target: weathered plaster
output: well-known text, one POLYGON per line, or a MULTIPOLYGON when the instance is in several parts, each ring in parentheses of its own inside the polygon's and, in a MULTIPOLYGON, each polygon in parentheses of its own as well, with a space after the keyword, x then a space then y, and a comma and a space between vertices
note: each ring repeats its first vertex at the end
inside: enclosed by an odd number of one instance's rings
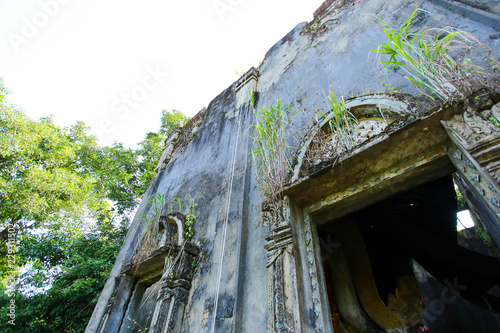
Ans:
MULTIPOLYGON (((254 120, 252 113, 245 109, 248 91, 256 91, 256 108, 266 108, 281 100, 283 105, 292 105, 306 112, 296 114, 294 121, 301 135, 308 132, 317 112, 330 112, 327 97, 329 90, 346 99, 369 93, 386 93, 385 82, 407 94, 418 97, 419 93, 405 78, 402 71, 394 71, 384 80, 377 66, 377 58, 370 50, 386 39, 376 15, 397 27, 419 6, 427 11, 419 15, 415 27, 455 25, 470 32, 492 48, 497 59, 499 50, 499 29, 455 13, 433 1, 416 0, 402 1, 363 0, 357 1, 332 2, 319 14, 320 24, 311 32, 311 24, 301 23, 269 50, 258 69, 259 75, 238 89, 238 83, 233 84, 212 100, 199 123, 193 128, 191 141, 180 151, 166 150, 158 167, 158 175, 152 182, 138 210, 138 215, 148 211, 146 200, 156 193, 164 194, 168 201, 175 196, 186 202, 191 196, 197 202, 198 220, 194 226, 193 241, 201 250, 187 298, 181 332, 210 332, 213 324, 216 332, 265 332, 268 322, 268 273, 265 244, 271 230, 262 220, 260 200, 253 171, 252 159, 248 155, 253 148, 251 140, 242 134, 254 120)), ((299 306, 289 299, 285 305, 299 312, 298 324, 303 332, 332 331, 320 264, 320 251, 315 226, 330 216, 321 214, 321 201, 324 207, 338 205, 347 207, 363 199, 364 191, 387 196, 404 188, 405 179, 422 175, 422 182, 434 177, 433 172, 449 172, 450 165, 445 149, 447 140, 439 121, 453 116, 453 110, 445 108, 427 116, 416 116, 394 125, 394 132, 388 132, 358 148, 355 156, 347 157, 333 168, 310 176, 307 184, 297 178, 295 186, 285 191, 293 198, 290 216, 293 237, 291 253, 286 253, 284 266, 288 273, 288 282, 295 275, 299 306), (387 181, 381 188, 370 185, 368 176, 379 174, 387 181), (321 198, 336 193, 344 193, 342 200, 321 198), (364 184, 358 188, 373 189, 369 191, 352 190, 356 184, 364 184), (411 144, 414 137, 420 138, 417 146, 411 144), (407 167, 414 171, 401 173, 407 167)), ((145 227, 136 215, 85 332, 96 332, 105 313, 119 277, 135 253, 145 227)), ((128 299, 134 290, 132 285, 116 291, 128 299)), ((130 308, 122 307, 115 315, 130 314, 130 308)), ((174 203, 169 201, 165 210, 174 209, 174 203)), ((151 305, 147 305, 141 312, 150 310, 151 305)))

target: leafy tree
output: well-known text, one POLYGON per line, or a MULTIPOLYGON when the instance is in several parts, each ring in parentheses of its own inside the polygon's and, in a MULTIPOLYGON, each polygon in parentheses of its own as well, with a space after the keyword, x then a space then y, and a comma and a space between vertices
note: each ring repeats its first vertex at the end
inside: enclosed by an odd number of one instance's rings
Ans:
POLYGON ((174 109, 170 111, 163 109, 161 115, 161 124, 159 133, 163 134, 167 139, 176 128, 184 126, 191 118, 187 116, 180 111, 174 109))
POLYGON ((120 143, 115 143, 110 147, 103 147, 97 153, 97 160, 91 160, 94 175, 98 182, 101 190, 105 192, 107 198, 115 203, 114 210, 121 215, 131 211, 137 206, 140 196, 145 192, 141 189, 145 186, 141 183, 144 170, 140 169, 137 152, 130 148, 126 148, 120 143))
POLYGON ((155 169, 156 167, 165 145, 165 136, 161 133, 148 132, 145 137, 143 141, 138 144, 139 147, 137 151, 141 159, 140 164, 139 162, 140 168, 144 171, 142 175, 142 182, 144 187, 141 190, 145 192, 149 184, 149 182, 156 174, 155 169))
MULTIPOLYGON (((68 133, 76 132, 77 128, 67 130, 60 128, 53 124, 51 117, 45 118, 38 122, 30 120, 20 111, 2 102, 0 108, 0 129, 2 133, 0 137, 0 226, 3 230, 0 234, 0 240, 6 239, 6 230, 8 226, 14 226, 20 230, 44 227, 59 228, 61 223, 74 226, 81 223, 88 217, 88 213, 99 208, 102 204, 102 194, 96 193, 94 185, 95 181, 91 174, 79 171, 81 162, 78 153, 81 148, 81 144, 76 144, 68 133)), ((96 142, 88 141, 94 146, 96 142)))
POLYGON ((4 79, 0 78, 0 103, 4 101, 5 97, 5 96, 8 92, 8 91, 3 82, 3 80, 4 79))
POLYGON ((91 315, 120 247, 124 230, 115 228, 105 224, 99 224, 92 231, 81 235, 70 232, 32 234, 23 237, 19 255, 25 265, 29 263, 30 269, 20 276, 22 282, 14 294, 14 298, 10 298, 4 293, 0 294, 1 313, 7 313, 7 306, 11 299, 15 300, 16 312, 15 326, 5 325, 2 332, 83 332, 91 315))
POLYGON ((107 147, 100 147, 83 122, 64 128, 56 126, 51 116, 37 121, 31 120, 21 111, 8 104, 4 97, 8 92, 0 78, 0 307, 4 314, 12 299, 16 305, 16 327, 6 327, 1 331, 40 332, 82 332, 87 324, 126 233, 130 217, 155 174, 154 170, 162 151, 165 138, 178 127, 183 125, 190 119, 178 111, 162 111, 160 131, 147 133, 137 149, 126 148, 120 142, 107 147), (15 266, 8 263, 6 254, 12 250, 7 241, 7 232, 9 225, 16 229, 17 249, 15 266), (8 275, 17 276, 16 293, 6 292, 8 275))
POLYGON ((164 147, 164 142, 176 129, 184 126, 191 118, 187 116, 180 111, 174 109, 170 111, 163 109, 161 115, 161 124, 158 132, 148 132, 145 137, 144 140, 139 143, 139 148, 137 151, 140 157, 139 168, 144 171, 141 176, 142 186, 141 190, 145 192, 151 179, 156 175, 155 170, 156 167, 164 147))

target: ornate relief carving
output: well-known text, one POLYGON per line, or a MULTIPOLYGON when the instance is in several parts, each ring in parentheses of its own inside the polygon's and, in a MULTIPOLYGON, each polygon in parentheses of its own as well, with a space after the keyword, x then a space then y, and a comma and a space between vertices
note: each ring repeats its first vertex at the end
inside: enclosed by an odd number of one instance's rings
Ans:
POLYGON ((468 150, 475 148, 483 142, 498 138, 500 133, 491 123, 481 117, 478 112, 470 111, 465 111, 463 115, 456 115, 451 121, 442 121, 443 125, 454 139, 463 147, 468 150))
POLYGON ((483 200, 486 205, 490 207, 500 220, 500 195, 500 132, 497 128, 474 111, 467 111, 462 115, 457 115, 450 121, 441 121, 453 143, 449 148, 447 152, 451 160, 463 178, 467 179, 472 188, 476 191, 483 200))
POLYGON ((286 246, 292 243, 291 227, 286 228, 275 228, 275 234, 267 238, 268 242, 266 248, 268 251, 267 257, 268 257, 267 265, 269 277, 269 316, 268 329, 272 332, 291 332, 295 331, 293 325, 285 322, 284 297, 284 283, 285 285, 283 270, 283 255, 286 249, 286 246))
POLYGON ((315 316, 315 322, 316 332, 324 332, 324 327, 319 319, 321 316, 321 307, 319 285, 318 276, 316 266, 316 261, 313 248, 312 239, 311 223, 307 214, 304 218, 304 226, 306 237, 306 248, 307 261, 309 270, 308 270, 311 283, 312 293, 313 309, 315 316), (307 242, 308 238, 310 242, 307 242))
POLYGON ((383 132, 390 122, 383 119, 371 118, 361 120, 356 124, 353 125, 353 139, 356 145, 361 143, 374 136, 379 134, 383 132))
POLYGON ((157 303, 153 317, 152 322, 151 332, 155 333, 174 332, 176 327, 178 332, 182 323, 182 313, 186 303, 189 292, 190 282, 175 280, 169 277, 162 277, 161 284, 162 285, 157 297, 157 303))
POLYGON ((204 108, 201 110, 182 127, 177 129, 170 135, 165 142, 165 147, 160 158, 158 163, 155 169, 155 172, 165 169, 168 164, 171 160, 175 159, 178 155, 192 140, 199 130, 201 125, 205 118, 206 112, 206 108, 204 108))
POLYGON ((292 248, 292 229, 289 216, 289 206, 287 198, 279 208, 280 214, 271 214, 279 217, 273 223, 273 232, 270 236, 266 238, 268 242, 265 247, 268 251, 267 256, 267 264, 269 280, 268 287, 269 312, 268 329, 269 332, 295 332, 299 329, 296 324, 298 322, 297 305, 296 296, 297 298, 296 280, 295 259, 292 248))
POLYGON ((284 248, 279 248, 281 249, 269 250, 268 248, 267 261, 266 267, 268 268, 275 263, 278 258, 283 254, 284 250, 284 248))
MULTIPOLYGON (((472 170, 484 169, 496 185, 500 184, 500 130, 488 121, 482 118, 480 114, 474 111, 467 111, 462 115, 457 115, 450 121, 441 121, 452 141, 461 149, 455 154, 462 154, 463 149, 470 158, 466 160, 465 167, 472 170)), ((467 178, 478 182, 478 173, 474 171, 474 174, 467 178)), ((458 169, 464 172, 463 163, 459 163, 458 169)), ((454 161, 459 161, 455 156, 451 156, 454 161)))
POLYGON ((329 131, 321 130, 318 132, 317 137, 311 142, 316 146, 309 149, 318 150, 319 156, 313 158, 312 163, 316 165, 324 161, 331 160, 334 156, 338 156, 345 152, 349 149, 354 147, 383 132, 392 121, 381 118, 366 118, 368 119, 363 119, 351 125, 352 127, 349 131, 349 144, 343 141, 345 139, 338 131, 333 133, 329 131))
POLYGON ((153 244, 153 250, 148 257, 126 267, 121 273, 138 277, 138 283, 152 283, 161 275, 158 285, 159 289, 157 296, 156 304, 151 323, 151 333, 180 332, 183 315, 196 265, 197 258, 200 251, 198 247, 190 242, 190 238, 185 236, 186 216, 179 212, 175 212, 160 216, 158 222, 158 233, 153 244))
POLYGON ((157 302, 153 316, 151 328, 151 332, 155 333, 172 332, 177 328, 177 332, 182 324, 182 316, 191 285, 191 281, 194 275, 195 263, 199 252, 199 248, 187 242, 184 246, 169 254, 165 259, 165 263, 163 272, 157 297, 157 302))

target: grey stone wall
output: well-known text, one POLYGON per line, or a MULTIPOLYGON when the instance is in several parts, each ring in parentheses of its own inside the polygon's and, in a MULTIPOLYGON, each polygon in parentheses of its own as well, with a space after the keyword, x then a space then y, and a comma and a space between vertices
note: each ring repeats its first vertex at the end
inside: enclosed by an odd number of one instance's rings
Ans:
MULTIPOLYGON (((268 287, 265 244, 268 231, 261 218, 260 199, 255 180, 253 163, 249 153, 252 149, 252 142, 244 133, 253 121, 252 115, 241 102, 246 100, 246 89, 235 92, 236 83, 227 88, 208 105, 205 117, 191 143, 159 172, 144 197, 138 213, 147 210, 145 201, 154 193, 164 194, 168 200, 176 196, 186 203, 191 196, 198 205, 196 211, 199 216, 194 228, 194 242, 201 250, 185 311, 181 332, 211 332, 216 312, 215 332, 265 332, 267 323, 268 287)), ((329 111, 327 97, 330 90, 346 99, 368 93, 385 92, 391 87, 408 94, 419 95, 418 91, 405 79, 402 71, 396 71, 385 79, 377 67, 377 54, 368 52, 378 43, 386 41, 377 16, 397 27, 418 7, 426 11, 417 16, 415 28, 426 26, 441 27, 451 25, 470 32, 492 48, 498 59, 500 31, 491 25, 482 24, 475 13, 472 19, 453 9, 454 1, 392 1, 366 0, 361 1, 335 1, 320 14, 321 20, 316 28, 311 24, 301 23, 269 50, 259 68, 260 76, 255 88, 258 97, 256 108, 266 108, 280 100, 283 105, 291 105, 306 112, 297 114, 296 123, 300 132, 304 134, 311 124, 317 111, 324 113, 329 111)), ((86 331, 96 332, 124 264, 128 263, 136 251, 144 227, 137 216, 134 220, 86 331)), ((498 7, 497 1, 489 1, 486 11, 479 12, 489 17, 498 18, 494 12, 498 7)), ((153 302, 147 302, 138 312, 145 313, 151 310, 153 302)), ((132 292, 118 289, 119 295, 132 292)), ((167 208, 176 209, 172 201, 167 208)))

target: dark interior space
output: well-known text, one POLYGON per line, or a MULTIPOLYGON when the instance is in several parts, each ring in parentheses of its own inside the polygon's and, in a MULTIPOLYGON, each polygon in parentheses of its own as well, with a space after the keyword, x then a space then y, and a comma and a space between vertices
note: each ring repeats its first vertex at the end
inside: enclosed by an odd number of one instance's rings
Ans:
MULTIPOLYGON (((388 307, 390 295, 395 293, 400 278, 413 273, 412 258, 440 283, 441 287, 453 283, 467 287, 458 291, 461 297, 477 305, 476 307, 467 307, 468 311, 473 308, 480 313, 481 320, 490 322, 489 327, 496 327, 500 332, 500 298, 493 291, 496 285, 500 285, 500 261, 496 258, 475 252, 457 245, 456 215, 457 211, 457 201, 452 174, 442 178, 414 188, 320 227, 318 231, 319 237, 325 242, 329 237, 338 240, 345 247, 356 240, 347 238, 340 231, 343 225, 354 225, 359 232, 369 258, 369 263, 380 298, 388 307)), ((424 304, 427 287, 420 285, 424 304)), ((353 262, 348 262, 351 270, 353 262)), ((453 316, 460 316, 459 312, 453 316)))

